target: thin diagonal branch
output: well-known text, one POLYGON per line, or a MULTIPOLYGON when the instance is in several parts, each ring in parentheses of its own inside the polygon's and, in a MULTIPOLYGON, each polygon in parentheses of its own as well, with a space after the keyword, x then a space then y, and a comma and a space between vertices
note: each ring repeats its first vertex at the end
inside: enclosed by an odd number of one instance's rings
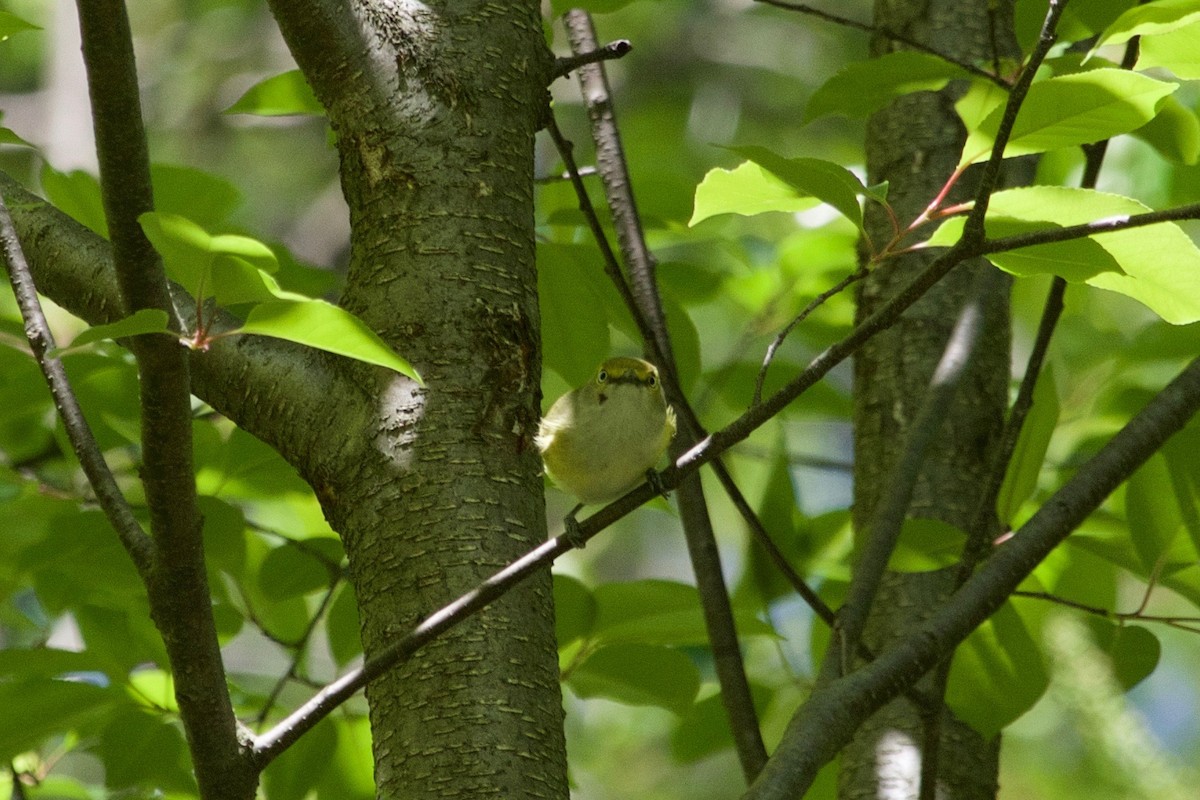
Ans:
POLYGON ((899 537, 915 486, 930 445, 943 426, 961 380, 968 371, 983 331, 987 326, 983 299, 995 295, 1003 278, 999 270, 988 269, 981 272, 961 311, 932 376, 921 407, 910 425, 904 448, 886 482, 886 492, 880 499, 866 534, 863 550, 855 564, 846 602, 839 613, 840 626, 835 632, 837 647, 831 647, 826 658, 825 674, 844 675, 849 666, 849 655, 856 651, 877 591, 899 537))
MULTIPOLYGON (((645 345, 662 370, 668 400, 681 409, 688 404, 681 387, 655 274, 656 263, 647 245, 635 199, 603 64, 598 62, 580 67, 578 77, 590 119, 599 170, 621 250, 628 266, 633 297, 638 303, 632 313, 644 316, 652 335, 645 345)), ((678 500, 689 553, 700 596, 721 694, 738 755, 747 783, 755 777, 766 762, 767 754, 744 667, 730 600, 700 476, 694 475, 679 485, 678 500)), ((574 9, 563 16, 572 49, 579 58, 599 49, 589 12, 574 9)), ((694 415, 688 407, 683 436, 672 442, 670 454, 677 455, 699 438, 698 425, 690 424, 694 415)))
POLYGON ((744 800, 780 800, 802 796, 822 766, 835 756, 857 729, 873 712, 900 694, 948 654, 1005 602, 1023 581, 1095 508, 1195 415, 1200 406, 1200 358, 1192 362, 1080 468, 1070 480, 944 604, 928 620, 870 663, 814 694, 793 719, 762 775, 744 796, 744 800))
POLYGON ((957 59, 924 43, 888 28, 865 23, 815 8, 805 3, 791 2, 787 0, 755 0, 755 2, 809 15, 831 23, 880 36, 934 56, 971 74, 1006 89, 1010 88, 1010 84, 1001 76, 983 69, 972 63, 957 59))
POLYGON ((47 356, 55 344, 6 203, 0 196, 0 240, 9 277, 24 322, 29 344, 48 385, 68 437, 101 507, 141 575, 146 576, 154 563, 154 544, 137 521, 106 463, 70 384, 61 360, 47 356))

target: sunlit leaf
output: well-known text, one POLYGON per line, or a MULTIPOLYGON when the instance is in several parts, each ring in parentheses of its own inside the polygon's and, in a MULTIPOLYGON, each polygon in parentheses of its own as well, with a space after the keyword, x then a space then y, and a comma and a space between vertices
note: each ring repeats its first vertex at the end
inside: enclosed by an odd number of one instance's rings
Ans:
MULTIPOLYGON (((1005 151, 1006 158, 1095 142, 1138 129, 1153 118, 1161 101, 1177 89, 1177 84, 1161 81, 1130 71, 1106 68, 1053 77, 1031 86, 1014 124, 1005 151)), ((959 164, 963 166, 989 157, 1004 111, 1003 106, 998 106, 969 135, 959 164)))
POLYGON ((781 179, 799 193, 815 197, 828 204, 860 228, 862 227, 862 212, 857 196, 867 194, 868 190, 856 176, 844 167, 833 162, 812 158, 785 158, 766 148, 755 146, 740 146, 726 148, 747 158, 781 179))
POLYGON ((7 11, 0 11, 0 42, 6 40, 11 36, 16 33, 33 30, 43 30, 40 26, 35 25, 7 11))
POLYGON ((1155 2, 1141 4, 1129 9, 1114 21, 1101 36, 1095 47, 1099 47, 1124 43, 1134 36, 1149 36, 1170 32, 1200 19, 1200 9, 1194 0, 1155 0, 1155 2))
POLYGON ((1186 25, 1162 34, 1142 38, 1139 43, 1139 57, 1136 68, 1143 70, 1159 67, 1171 71, 1176 77, 1187 80, 1200 79, 1200 22, 1193 22, 1186 25))
POLYGON ((315 96, 300 70, 292 70, 265 79, 251 87, 231 106, 224 112, 228 114, 244 113, 265 116, 308 115, 324 116, 325 110, 315 96))
POLYGON ((371 364, 389 368, 420 382, 420 377, 410 364, 398 355, 360 319, 341 308, 317 299, 277 300, 259 304, 250 311, 245 324, 238 332, 255 334, 288 340, 371 364))
POLYGON ((750 216, 771 211, 795 212, 811 208, 821 201, 807 194, 798 194, 796 189, 752 161, 748 161, 731 170, 712 168, 696 188, 693 214, 688 224, 693 226, 708 218, 726 213, 750 216))

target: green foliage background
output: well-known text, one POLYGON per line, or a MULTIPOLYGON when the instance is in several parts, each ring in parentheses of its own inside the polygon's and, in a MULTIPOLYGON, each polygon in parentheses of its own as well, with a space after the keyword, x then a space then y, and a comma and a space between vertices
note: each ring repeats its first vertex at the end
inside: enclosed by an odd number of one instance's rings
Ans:
MULTIPOLYGON (((635 190, 656 255, 684 385, 709 429, 720 428, 747 407, 765 347, 813 297, 856 269, 858 227, 829 187, 784 158, 817 158, 861 173, 864 121, 873 100, 856 89, 879 78, 838 72, 866 56, 864 35, 772 8, 691 0, 593 3, 602 39, 629 38, 635 51, 609 67, 635 190)), ((0 483, 0 765, 40 779, 29 797, 187 796, 194 790, 161 647, 134 571, 83 483, 23 338, 12 297, 0 303, 0 483)), ((262 4, 248 0, 152 0, 132 8, 160 210, 185 215, 211 233, 248 235, 269 245, 282 289, 335 298, 347 232, 329 133, 302 85, 286 78, 246 95, 259 81, 294 68, 262 4)), ((572 775, 579 798, 729 798, 742 785, 719 704, 681 533, 669 506, 660 501, 559 563, 556 590, 572 775)), ((276 454, 197 402, 194 429, 210 579, 239 712, 244 720, 276 719, 360 655, 354 599, 343 578, 344 557, 311 492, 276 454)), ((1016 526, 1200 346, 1200 327, 1184 312, 1170 324, 1134 298, 1083 283, 1132 266, 1112 252, 1117 267, 1075 276, 1036 407, 1001 506, 1016 526)), ((1046 688, 1073 684, 1075 669, 1044 631, 1062 610, 1042 600, 1018 597, 961 649, 948 698, 957 712, 984 731, 1006 730, 1001 797, 1117 798, 1143 791, 1144 779, 1081 712, 1096 696, 1046 688)), ((1146 466, 1026 586, 1101 609, 1132 610, 1154 582, 1147 613, 1193 616, 1200 601, 1200 430, 1192 426, 1146 466)), ((849 369, 841 368, 734 452, 727 461, 781 547, 833 603, 849 576, 849 369)), ((549 180, 536 190, 547 402, 580 381, 609 353, 638 353, 635 329, 605 278, 569 185, 549 180)), ((751 543, 717 488, 710 492, 751 677, 770 746, 807 692, 826 636, 751 543)), ((1126 624, 1083 613, 1091 663, 1112 663, 1110 696, 1124 691, 1156 737, 1150 749, 1186 765, 1200 756, 1200 639, 1164 624, 1126 624)), ((3 147, 0 164, 79 219, 102 231, 93 181, 48 149, 38 91, 56 91, 51 62, 79 56, 51 33, 74 24, 68 6, 12 1, 4 8, 45 30, 18 32, 0 46, 2 123, 39 148, 3 147)), ((1114 141, 1100 187, 1158 209, 1199 200, 1197 89, 1185 81, 1165 105, 1154 97, 1136 125, 1117 116, 1114 141)), ((317 727, 267 771, 262 792, 270 799, 371 797, 369 734, 360 700, 317 727)), ((67 354, 66 366, 103 447, 136 503, 136 380, 130 356, 110 341, 67 354)), ((765 382, 768 392, 847 331, 854 317, 851 296, 842 292, 797 329, 781 348, 765 382)), ((1019 273, 1013 304, 1017 365, 1028 349, 1051 273, 1000 265, 1019 273)), ((913 523, 892 566, 925 570, 945 563, 954 534, 913 523)), ((939 87, 962 71, 919 57, 894 68, 896 93, 939 87)), ((573 82, 553 86, 558 121, 586 162, 588 127, 573 82)), ((1082 161, 1075 143, 1051 139, 1038 180, 1072 187, 1082 161)), ((1065 25, 1071 39, 1102 32, 1131 2, 1080 3, 1065 25)), ((1173 52, 1172 31, 1146 50, 1160 80, 1197 78, 1173 52)), ((994 220, 997 227, 1055 219, 1054 209, 1020 219, 1035 204, 1025 199, 994 220)), ((539 173, 551 177, 562 169, 549 141, 538 140, 539 173)), ((85 326, 61 313, 53 318, 62 344, 85 326)), ((1019 2, 1027 42, 1043 4, 1019 2)), ((868 19, 868 2, 839 3, 838 13, 868 19)), ((568 510, 570 500, 550 490, 551 519, 568 510)), ((561 31, 548 23, 547 34, 561 52, 561 31)), ((1181 269, 1197 263, 1181 243, 1181 269)), ((812 796, 832 797, 831 777, 812 796)), ((1065 57, 1050 71, 1075 72, 1065 57)), ((88 127, 82 107, 72 124, 88 127)))

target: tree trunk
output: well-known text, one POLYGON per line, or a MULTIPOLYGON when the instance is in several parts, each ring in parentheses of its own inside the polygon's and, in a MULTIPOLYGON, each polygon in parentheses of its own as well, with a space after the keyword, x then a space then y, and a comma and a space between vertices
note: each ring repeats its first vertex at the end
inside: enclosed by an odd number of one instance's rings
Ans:
MULTIPOLYGON (((909 426, 924 401, 931 376, 980 271, 994 268, 981 260, 961 265, 908 311, 894 327, 872 339, 855 360, 855 530, 865 532, 904 444, 909 426)), ((974 515, 990 454, 1003 422, 1010 373, 1008 291, 987 298, 986 318, 990 320, 952 406, 926 456, 907 516, 940 520, 966 531, 974 515)), ((952 104, 962 91, 952 86, 942 92, 907 95, 870 119, 867 144, 869 182, 889 181, 889 199, 902 223, 915 217, 934 198, 956 166, 965 136, 952 104)), ((917 797, 924 732, 921 714, 909 699, 897 699, 873 716, 843 753, 840 797, 917 797)), ((1011 57, 1016 51, 1011 32, 1011 4, 1001 3, 1001 12, 990 16, 985 0, 966 2, 881 1, 876 3, 876 26, 924 43, 957 59, 992 64, 994 56, 1011 57)), ((955 569, 936 572, 886 575, 864 634, 865 643, 877 653, 903 637, 953 589, 955 569)), ((947 713, 941 723, 938 795, 957 798, 994 798, 998 766, 998 739, 989 742, 947 713)), ((857 300, 859 319, 865 318, 931 260, 930 255, 910 255, 885 261, 861 284, 857 300)), ((892 237, 891 224, 878 206, 868 203, 868 230, 877 247, 892 237)), ((951 198, 967 199, 975 189, 968 173, 951 198)), ((903 47, 879 36, 873 48, 876 55, 903 47)))
MULTIPOLYGON (((539 420, 541 364, 533 230, 532 149, 543 110, 550 63, 536 3, 457 2, 403 7, 365 5, 358 15, 370 53, 329 57, 317 25, 278 1, 273 9, 298 61, 326 106, 338 140, 343 190, 352 213, 352 259, 342 304, 365 320, 417 368, 426 385, 359 365, 366 394, 377 399, 376 412, 345 450, 357 454, 310 474, 332 525, 343 536, 359 606, 364 650, 368 659, 388 642, 546 537, 541 468, 532 440, 539 420), (365 88, 350 94, 354 68, 370 69, 365 88)), ((549 573, 538 575, 368 687, 379 797, 567 797, 565 747, 549 573)))

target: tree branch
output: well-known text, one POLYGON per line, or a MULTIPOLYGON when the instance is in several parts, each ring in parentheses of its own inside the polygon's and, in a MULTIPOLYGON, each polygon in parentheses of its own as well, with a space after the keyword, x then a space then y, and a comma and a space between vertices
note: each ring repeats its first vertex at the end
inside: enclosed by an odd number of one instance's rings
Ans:
MULTIPOLYGON (((258 780, 237 739, 237 726, 226 684, 208 588, 192 464, 190 381, 187 354, 177 342, 163 336, 145 335, 130 342, 138 364, 142 436, 142 472, 156 554, 146 582, 155 623, 162 634, 176 682, 176 693, 202 797, 252 797, 258 780)), ((111 240, 117 281, 128 312, 159 308, 176 320, 162 264, 140 227, 137 217, 153 209, 150 173, 129 24, 123 0, 77 0, 100 171, 101 194, 111 240)))
POLYGON ((886 482, 886 490, 875 509, 862 552, 854 566, 846 603, 839 612, 840 625, 826 657, 824 674, 843 675, 849 666, 851 652, 856 652, 878 588, 899 538, 915 486, 930 445, 942 427, 961 380, 969 367, 986 324, 981 299, 995 295, 1003 278, 1002 273, 994 269, 986 269, 979 276, 961 311, 932 376, 922 404, 910 426, 903 450, 886 482))
MULTIPOLYGON (((667 397, 677 407, 689 406, 680 383, 655 274, 655 261, 646 243, 617 124, 603 63, 590 63, 580 68, 578 76, 590 120, 599 170, 620 247, 628 266, 637 312, 644 316, 653 335, 645 344, 662 369, 667 397)), ((723 703, 743 772, 749 783, 766 763, 767 755, 742 658, 732 608, 703 488, 697 474, 680 483, 678 497, 683 527, 700 596, 723 703)), ((574 9, 563 16, 572 49, 580 59, 599 49, 589 12, 574 9)), ((690 408, 684 413, 686 438, 678 437, 669 448, 674 457, 700 438, 699 427, 690 408)))
POLYGON ((619 39, 587 52, 578 53, 568 57, 561 57, 556 59, 553 70, 553 79, 562 78, 583 65, 622 58, 633 50, 630 40, 619 39))
POLYGON ((154 558, 154 544, 139 524, 115 480, 83 414, 60 359, 46 356, 55 344, 39 299, 6 202, 0 195, 0 240, 9 277, 25 326, 27 336, 35 359, 41 369, 54 400, 68 437, 101 507, 144 580, 152 567, 154 558))
POLYGON ((782 800, 803 795, 822 766, 840 750, 866 718, 895 697, 948 654, 1004 603, 1020 584, 1075 528, 1200 409, 1200 359, 1194 360, 1103 447, 1007 542, 998 548, 988 561, 921 626, 871 663, 815 693, 791 721, 781 743, 758 780, 744 796, 748 800, 782 800))
POLYGON ((787 0, 754 0, 755 2, 805 14, 845 27, 878 35, 941 59, 977 77, 995 84, 1007 90, 1011 86, 1003 77, 983 69, 972 63, 959 60, 924 43, 884 27, 868 24, 818 9, 803 3, 791 2, 787 0))

